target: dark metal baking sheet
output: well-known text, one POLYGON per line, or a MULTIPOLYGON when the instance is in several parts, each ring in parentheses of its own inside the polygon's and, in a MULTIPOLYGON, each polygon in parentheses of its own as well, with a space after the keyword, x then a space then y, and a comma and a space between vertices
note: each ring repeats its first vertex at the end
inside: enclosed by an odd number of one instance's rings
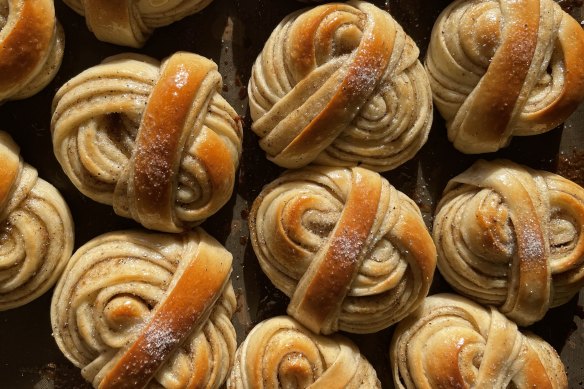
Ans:
MULTIPOLYGON (((116 216, 111 208, 96 203, 80 194, 71 184, 54 158, 49 130, 51 102, 55 92, 63 83, 86 68, 97 64, 105 57, 127 51, 139 52, 161 59, 179 50, 192 51, 216 60, 224 79, 224 95, 244 119, 244 149, 238 181, 231 201, 217 214, 204 223, 203 227, 227 247, 235 256, 233 280, 240 305, 233 319, 238 332, 238 342, 259 321, 285 312, 286 297, 274 288, 260 270, 248 240, 247 212, 251 203, 263 185, 277 177, 282 170, 267 161, 250 129, 246 87, 252 64, 273 29, 286 14, 307 5, 293 0, 216 0, 205 10, 170 26, 158 29, 142 50, 132 50, 97 41, 86 29, 84 20, 64 5, 60 0, 56 0, 57 13, 66 33, 66 51, 62 66, 55 80, 41 93, 26 100, 6 103, 0 107, 0 128, 10 133, 19 144, 24 159, 38 169, 40 176, 55 185, 64 196, 73 213, 76 229, 76 248, 99 234, 119 229, 137 227, 133 221, 116 216)), ((89 386, 60 352, 52 339, 49 317, 51 291, 35 301, 23 307, 0 313, 0 388, 84 388, 89 386)), ((467 168, 477 157, 460 154, 447 142, 443 120, 436 114, 428 142, 415 158, 399 168, 385 174, 391 183, 411 197, 420 205, 429 226, 434 205, 448 179, 467 168)), ((540 136, 514 139, 510 147, 488 157, 506 157, 535 168, 556 171, 584 185, 584 107, 562 127, 540 136)), ((584 292, 564 306, 553 310, 531 329, 554 346, 567 366, 571 388, 584 388, 584 292)), ((424 55, 434 20, 449 1, 391 0, 372 2, 390 11, 417 43, 424 55)), ((389 341, 392 333, 391 328, 376 334, 351 336, 374 365, 385 389, 392 387, 388 356, 389 341)), ((448 287, 437 273, 432 292, 447 291, 448 287)), ((565 5, 574 5, 574 1, 560 1, 565 5)), ((580 17, 580 9, 574 13, 580 17)))

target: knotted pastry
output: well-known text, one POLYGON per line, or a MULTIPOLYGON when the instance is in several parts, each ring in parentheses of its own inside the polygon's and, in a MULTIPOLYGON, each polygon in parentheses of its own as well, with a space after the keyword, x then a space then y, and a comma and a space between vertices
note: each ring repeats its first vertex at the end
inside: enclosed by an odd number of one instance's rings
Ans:
POLYGON ((400 323, 393 336, 390 352, 394 381, 397 388, 509 388, 524 389, 533 388, 568 389, 568 384, 565 369, 554 348, 538 337, 530 333, 522 334, 514 323, 507 319, 493 307, 486 308, 461 297, 448 294, 439 294, 427 298, 419 309, 400 323))
POLYGON ((438 206, 433 233, 438 252, 438 266, 443 276, 456 290, 484 304, 500 306, 500 311, 521 325, 528 325, 542 318, 550 307, 566 303, 571 298, 584 286, 584 189, 576 184, 555 174, 530 169, 508 161, 499 160, 491 162, 478 161, 469 169, 450 181, 438 206))
POLYGON ((65 3, 78 13, 86 18, 87 27, 94 33, 99 40, 115 44, 139 48, 143 46, 155 28, 168 25, 185 17, 198 12, 210 4, 213 0, 118 0, 114 1, 108 0, 64 0, 65 3))
POLYGON ((97 388, 218 388, 224 381, 232 365, 236 349, 235 331, 230 320, 237 304, 230 280, 232 257, 230 253, 200 228, 181 235, 159 234, 131 231, 110 233, 96 238, 81 247, 73 256, 56 288, 51 307, 51 318, 54 337, 59 347, 68 359, 82 370, 82 375, 97 388))
POLYGON ((53 0, 0 0, 0 104, 7 100, 23 99, 34 95, 46 86, 54 77, 59 69, 64 51, 64 33, 56 18, 53 0))
POLYGON ((433 30, 426 62, 435 104, 446 121, 448 136, 458 150, 467 153, 493 152, 507 145, 513 136, 535 135, 545 132, 564 122, 584 98, 584 32, 581 26, 553 0, 458 0, 449 5, 438 18, 433 30))
POLYGON ((275 286, 291 298, 287 313, 316 333, 328 334, 340 330, 357 333, 369 333, 378 331, 398 321, 416 308, 428 293, 436 262, 436 250, 416 204, 405 195, 394 188, 378 174, 362 168, 332 168, 311 166, 301 170, 289 172, 265 187, 253 204, 249 221, 251 240, 260 265, 275 286))
POLYGON ((431 91, 426 73, 418 60, 419 51, 414 42, 388 13, 366 2, 350 1, 345 4, 335 3, 322 5, 304 12, 296 12, 286 17, 273 32, 253 67, 249 87, 250 110, 253 121, 252 129, 261 139, 260 144, 271 161, 286 168, 299 168, 312 162, 332 166, 350 166, 359 165, 378 171, 390 170, 410 159, 426 142, 432 119, 431 91))
POLYGON ((58 191, 50 184, 38 177, 36 169, 21 160, 18 147, 7 133, 0 131, 0 311, 21 306, 40 296, 54 285, 64 268, 73 251, 74 235, 72 218, 68 207, 58 191))
POLYGON ((237 351, 235 364, 228 380, 227 389, 298 388, 343 388, 347 389, 370 388, 382 388, 375 370, 349 339, 339 335, 328 337, 314 334, 293 319, 286 316, 281 316, 266 320, 254 327, 237 351))
POLYGON ((241 149, 242 128, 238 115, 218 92, 223 82, 214 62, 194 54, 181 52, 170 57, 160 65, 148 57, 125 55, 110 58, 100 65, 86 70, 65 84, 55 96, 52 123, 54 152, 66 174, 81 192, 96 201, 114 206, 116 214, 134 219, 149 229, 171 232, 181 231, 201 222, 221 208, 231 196, 241 149))

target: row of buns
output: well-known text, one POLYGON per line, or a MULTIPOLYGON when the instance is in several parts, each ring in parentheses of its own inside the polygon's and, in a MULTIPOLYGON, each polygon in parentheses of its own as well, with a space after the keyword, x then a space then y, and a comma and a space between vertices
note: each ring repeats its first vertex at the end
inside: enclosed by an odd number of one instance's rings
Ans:
POLYGON ((362 168, 311 167, 289 171, 262 191, 255 201, 249 219, 252 244, 262 268, 274 285, 291 298, 287 317, 260 326, 279 329, 254 330, 249 336, 266 331, 277 340, 251 340, 255 351, 236 351, 235 332, 231 320, 236 304, 231 281, 232 255, 200 228, 180 234, 127 231, 113 232, 90 240, 70 257, 73 245, 72 219, 65 202, 51 185, 37 178, 34 169, 20 161, 15 144, 3 133, 2 150, 6 165, 14 165, 2 212, 6 215, 2 251, 6 252, 2 302, 2 310, 24 304, 49 289, 62 272, 50 306, 54 337, 65 356, 81 369, 83 376, 97 387, 114 387, 122 382, 141 382, 142 387, 152 380, 166 387, 204 381, 217 388, 228 377, 231 365, 237 360, 230 381, 237 387, 256 387, 257 373, 259 359, 273 368, 287 359, 291 372, 277 370, 278 377, 288 377, 303 366, 320 372, 344 362, 356 369, 345 373, 348 383, 379 386, 374 371, 350 343, 338 335, 333 341, 325 336, 340 330, 357 333, 374 333, 401 321, 391 348, 395 382, 406 382, 403 387, 421 387, 420 379, 440 382, 445 367, 417 366, 420 360, 404 350, 411 348, 422 355, 454 347, 453 360, 440 362, 452 369, 465 367, 456 354, 472 365, 477 352, 491 364, 482 347, 493 347, 492 343, 511 347, 503 369, 494 373, 464 373, 463 382, 483 382, 488 379, 518 382, 549 379, 553 387, 566 387, 563 366, 549 345, 532 335, 518 335, 517 326, 503 314, 524 326, 542 318, 548 308, 566 302, 577 293, 583 284, 584 254, 584 189, 558 175, 534 170, 506 161, 480 162, 450 181, 436 214, 433 241, 424 224, 417 205, 378 174, 362 168), (433 276, 438 251, 438 267, 457 292, 491 306, 491 311, 458 296, 427 296, 433 276), (312 354, 293 343, 307 341, 312 336, 325 365, 318 368, 303 360, 312 354), (437 332, 422 336, 416 325, 427 325, 437 332), (533 363, 544 368, 534 368, 542 377, 525 373, 533 363), (278 340, 296 330, 302 335, 291 335, 294 342, 278 340), (281 362, 265 362, 264 352, 281 362))
MULTIPOLYGON (((584 189, 564 178, 504 161, 480 162, 450 181, 437 210, 432 237, 428 232, 416 204, 373 170, 386 172, 411 158, 425 144, 432 121, 432 99, 446 120, 453 146, 470 153, 494 151, 507 144, 511 136, 545 132, 564 121, 584 97, 584 32, 553 2, 478 2, 456 1, 444 11, 436 25, 424 70, 415 44, 389 14, 366 2, 352 1, 345 4, 330 4, 291 14, 276 28, 253 67, 249 87, 252 128, 271 162, 292 169, 264 189, 252 206, 249 222, 251 241, 261 267, 275 286, 290 297, 289 315, 260 324, 235 354, 235 333, 230 320, 236 305, 230 280, 232 256, 201 229, 192 229, 221 208, 231 197, 242 147, 243 128, 240 117, 220 94, 222 80, 213 61, 182 51, 161 62, 134 53, 113 57, 69 80, 55 95, 51 128, 55 155, 70 180, 83 194, 150 229, 179 235, 120 232, 96 237, 71 256, 73 245, 72 218, 60 195, 19 158, 16 145, 2 134, 1 208, 5 229, 1 249, 9 253, 1 309, 22 305, 48 290, 63 271, 50 307, 54 336, 63 352, 95 387, 134 387, 156 382, 164 387, 199 385, 218 388, 228 377, 228 387, 274 386, 283 377, 306 386, 321 376, 323 387, 380 387, 374 371, 347 339, 323 337, 339 330, 356 333, 373 333, 401 321, 391 347, 395 384, 406 388, 465 384, 568 387, 564 369, 554 349, 536 337, 518 334, 515 323, 526 326, 542 318, 549 308, 569 301, 584 284, 584 189), (436 264, 445 278, 461 294, 493 307, 490 311, 462 298, 446 296, 427 297, 436 264), (484 27, 452 33, 462 41, 451 41, 449 29, 485 18, 484 27), (518 39, 532 43, 518 59, 511 44, 518 39), (510 15, 520 16, 520 24, 500 21, 510 15), (492 74, 507 61, 513 69, 492 74), (450 360, 433 361, 432 355, 449 355, 450 360), (277 340, 255 340, 266 332, 277 340), (309 363, 311 352, 323 365, 309 363), (286 341, 287 332, 300 333, 286 341), (507 26, 495 34, 497 23, 507 26), (313 336, 315 346, 303 342, 313 336)), ((9 22, 18 4, 23 15, 27 2, 10 2, 9 22)), ((62 43, 56 21, 52 41, 62 43)))
MULTIPOLYGON (((420 49, 388 13, 366 2, 333 3, 289 14, 274 30, 254 64, 249 84, 250 112, 254 122, 252 129, 261 139, 260 144, 270 160, 285 168, 297 168, 312 163, 338 166, 361 165, 380 172, 393 169, 413 157, 426 141, 432 122, 432 100, 446 121, 448 136, 458 150, 471 154, 492 152, 508 145, 512 137, 544 133, 563 123, 584 98, 584 32, 578 23, 553 0, 532 0, 521 2, 456 0, 440 14, 434 26, 424 67, 418 59, 420 49)), ((64 49, 63 31, 56 19, 52 0, 18 1, 11 0, 3 11, 0 93, 0 101, 25 98, 39 91, 56 75, 64 49)), ((119 2, 115 6, 96 0, 82 2, 69 0, 68 5, 87 18, 88 27, 102 40, 120 44, 125 40, 137 40, 129 46, 140 46, 138 36, 200 10, 211 1, 205 0, 119 2)))

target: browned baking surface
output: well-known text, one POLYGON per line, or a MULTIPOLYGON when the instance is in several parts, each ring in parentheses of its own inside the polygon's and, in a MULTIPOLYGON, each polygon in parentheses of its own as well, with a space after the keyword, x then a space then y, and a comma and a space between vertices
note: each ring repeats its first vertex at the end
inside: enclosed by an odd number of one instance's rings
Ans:
MULTIPOLYGON (((292 0, 215 0, 208 8, 177 23, 156 30, 140 52, 161 59, 179 50, 188 50, 212 59, 218 64, 225 86, 222 94, 243 118, 244 130, 244 149, 234 196, 222 210, 203 224, 204 228, 234 254, 234 270, 232 277, 239 304, 234 320, 240 343, 253 325, 266 318, 284 313, 289 300, 273 287, 260 269, 247 238, 247 214, 252 202, 263 186, 277 177, 282 170, 266 160, 250 127, 246 88, 253 62, 273 29, 286 14, 308 5, 292 0)), ((101 62, 107 56, 134 50, 100 42, 87 30, 85 20, 62 3, 56 0, 57 15, 65 30, 66 46, 63 64, 54 81, 39 94, 23 101, 10 102, 0 106, 0 127, 12 135, 21 148, 23 158, 38 169, 40 176, 53 184, 62 192, 72 211, 76 226, 76 248, 103 232, 138 226, 135 222, 116 216, 110 207, 98 204, 80 194, 68 180, 53 156, 49 127, 51 112, 51 101, 57 89, 74 75, 101 62)), ((62 355, 51 336, 49 317, 50 293, 23 307, 0 313, 0 378, 3 388, 89 388, 78 372, 62 355)), ((422 209, 426 223, 430 225, 434 207, 447 181, 470 166, 476 157, 461 154, 447 141, 444 121, 436 114, 429 140, 415 158, 397 169, 383 174, 395 187, 414 199, 422 209)), ((513 139, 510 146, 487 158, 508 158, 536 169, 556 171, 582 184, 584 168, 584 137, 575 133, 584 133, 584 118, 579 117, 578 121, 571 120, 564 130, 554 130, 543 135, 513 139)), ((543 320, 530 328, 555 347, 566 365, 571 389, 580 387, 584 381, 584 314, 580 306, 584 301, 583 297, 549 312, 543 320)), ((375 4, 391 11, 393 16, 413 38, 425 54, 433 22, 449 0, 375 0, 375 4)), ((373 364, 385 388, 392 388, 388 357, 389 341, 393 332, 391 328, 377 334, 365 335, 349 335, 373 364)), ((451 291, 437 273, 432 291, 451 291)), ((567 5, 574 5, 577 1, 562 1, 567 5)))

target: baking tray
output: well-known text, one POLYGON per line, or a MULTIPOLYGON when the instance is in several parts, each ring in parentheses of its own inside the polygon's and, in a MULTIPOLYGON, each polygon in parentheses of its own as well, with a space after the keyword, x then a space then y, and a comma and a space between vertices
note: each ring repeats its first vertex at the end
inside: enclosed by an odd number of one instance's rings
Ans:
MULTIPOLYGON (((138 52, 161 59, 179 50, 191 51, 213 59, 218 65, 224 81, 223 94, 244 120, 244 149, 234 195, 221 211, 206 221, 202 226, 234 254, 233 281, 238 300, 238 308, 233 319, 240 343, 256 322, 285 312, 287 298, 273 287, 261 271, 248 239, 247 218, 251 203, 263 186, 278 176, 283 170, 267 161, 250 127, 246 87, 252 64, 273 29, 285 15, 307 5, 293 0, 216 0, 202 12, 167 27, 157 29, 143 49, 134 50, 99 42, 86 28, 84 19, 56 0, 56 12, 66 32, 66 49, 62 65, 54 81, 40 93, 29 99, 0 105, 0 128, 10 133, 20 146, 23 159, 37 168, 40 176, 57 187, 66 199, 75 220, 76 248, 99 234, 120 229, 139 227, 135 222, 116 216, 111 207, 99 204, 85 197, 69 182, 53 155, 50 132, 51 103, 56 90, 69 79, 83 70, 97 64, 105 57, 127 51, 138 52)), ((49 316, 51 291, 26 306, 0 313, 0 388, 89 388, 77 369, 66 360, 53 341, 49 316)), ((431 226, 433 209, 448 179, 468 168, 479 157, 460 154, 448 143, 443 119, 436 113, 428 142, 413 159, 395 170, 383 174, 392 184, 415 200, 422 210, 427 225, 431 226)), ((580 108, 563 127, 539 136, 514 139, 509 147, 486 158, 505 157, 534 168, 558 172, 584 186, 584 106, 580 108)), ((567 366, 570 388, 584 388, 584 291, 564 306, 554 309, 530 329, 554 346, 567 366)), ((372 2, 390 12, 416 42, 424 56, 434 20, 449 0, 391 0, 372 2)), ((387 351, 393 329, 389 329, 370 335, 350 335, 374 366, 384 388, 393 388, 387 351)), ((437 271, 431 293, 450 290, 437 271)), ((578 1, 559 1, 562 6, 571 8, 572 13, 582 21, 578 1)))

